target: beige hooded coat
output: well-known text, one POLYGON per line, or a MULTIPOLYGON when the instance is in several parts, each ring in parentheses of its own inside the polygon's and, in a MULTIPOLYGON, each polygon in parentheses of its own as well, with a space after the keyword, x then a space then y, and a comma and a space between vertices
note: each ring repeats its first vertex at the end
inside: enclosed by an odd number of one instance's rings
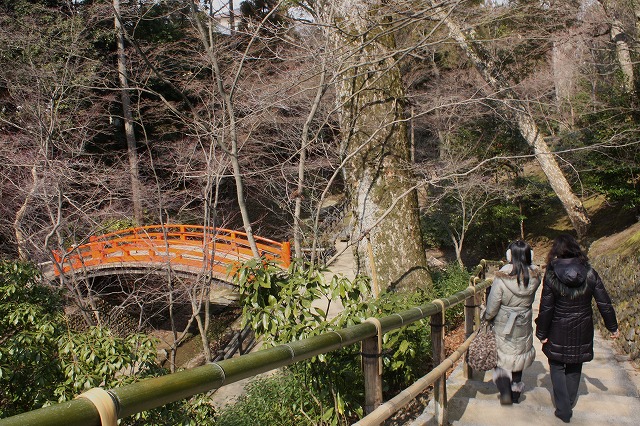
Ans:
POLYGON ((522 283, 518 284, 516 276, 509 276, 513 266, 509 263, 496 273, 487 301, 486 310, 484 316, 487 320, 493 320, 498 356, 497 367, 510 371, 520 371, 532 364, 535 357, 535 349, 533 345, 532 306, 536 292, 541 282, 541 270, 534 265, 529 267, 530 277, 528 287, 522 283))

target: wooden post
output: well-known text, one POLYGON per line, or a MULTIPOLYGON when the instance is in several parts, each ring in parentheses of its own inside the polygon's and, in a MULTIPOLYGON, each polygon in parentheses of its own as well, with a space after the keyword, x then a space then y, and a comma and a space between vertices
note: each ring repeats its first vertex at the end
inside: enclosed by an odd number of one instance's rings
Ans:
MULTIPOLYGON (((432 352, 433 364, 434 368, 442 362, 446 358, 445 354, 444 333, 444 305, 441 303, 442 312, 431 315, 430 320, 431 330, 432 352)), ((434 382, 434 396, 433 396, 435 411, 435 416, 439 425, 444 425, 448 424, 447 416, 446 373, 442 373, 444 374, 434 382)))
POLYGON ((378 335, 362 340, 361 348, 362 350, 362 360, 365 388, 365 415, 370 413, 382 403, 382 392, 381 359, 381 349, 379 345, 379 340, 378 335))
POLYGON ((288 242, 283 242, 281 245, 281 254, 280 254, 283 266, 286 268, 290 267, 291 261, 291 251, 290 242, 286 241, 288 242))
MULTIPOLYGON (((465 340, 473 333, 474 329, 475 320, 477 307, 477 296, 475 292, 473 295, 465 299, 465 307, 464 311, 465 321, 465 340)), ((468 364, 468 352, 466 352, 463 361, 463 377, 466 379, 473 379, 473 372, 472 368, 468 364)), ((475 281, 472 277, 469 284, 470 287, 475 287, 475 281)))

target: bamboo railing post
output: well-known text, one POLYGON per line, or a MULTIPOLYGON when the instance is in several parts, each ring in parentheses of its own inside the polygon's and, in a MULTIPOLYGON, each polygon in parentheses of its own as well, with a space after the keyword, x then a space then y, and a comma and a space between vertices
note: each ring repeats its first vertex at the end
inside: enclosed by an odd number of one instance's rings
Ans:
POLYGON ((374 411, 378 406, 382 404, 382 360, 381 356, 382 348, 381 346, 382 342, 381 327, 378 320, 371 318, 366 322, 372 322, 376 325, 377 335, 363 339, 361 345, 362 366, 363 370, 365 391, 365 415, 374 411))
MULTIPOLYGON (((444 336, 444 318, 445 308, 444 303, 438 299, 442 311, 431 315, 430 320, 431 331, 432 353, 433 365, 437 366, 446 358, 444 336)), ((440 425, 445 425, 448 423, 447 414, 446 372, 434 382, 434 396, 433 396, 435 411, 435 417, 440 425)))
MULTIPOLYGON (((464 311, 465 325, 465 339, 469 337, 474 331, 475 320, 477 307, 477 295, 475 292, 475 281, 472 277, 468 286, 474 288, 474 294, 465 299, 464 311)), ((470 380, 473 376, 473 370, 468 364, 468 353, 465 353, 463 360, 463 377, 470 380)))

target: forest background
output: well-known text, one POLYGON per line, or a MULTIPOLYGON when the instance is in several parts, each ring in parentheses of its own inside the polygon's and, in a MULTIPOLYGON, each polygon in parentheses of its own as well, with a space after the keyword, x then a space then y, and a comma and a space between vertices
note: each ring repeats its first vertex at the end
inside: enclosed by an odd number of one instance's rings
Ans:
MULTIPOLYGON (((482 258, 501 258, 508 242, 520 236, 544 245, 536 231, 550 211, 561 215, 587 248, 598 235, 591 226, 588 206, 604 205, 617 214, 610 232, 631 225, 640 213, 638 126, 638 44, 640 5, 637 1, 365 1, 361 0, 206 2, 182 1, 0 0, 0 159, 1 182, 0 251, 4 260, 37 263, 52 261, 52 250, 64 251, 87 241, 89 236, 137 225, 183 223, 227 228, 294 243, 294 257, 316 263, 332 256, 336 238, 346 239, 356 258, 358 276, 369 277, 365 288, 341 282, 362 299, 377 298, 388 292, 434 292, 433 262, 427 254, 446 253, 463 271, 482 258)), ((106 294, 121 313, 135 314, 125 328, 143 331, 163 318, 170 322, 169 366, 174 371, 177 349, 196 323, 205 359, 212 359, 208 296, 210 276, 184 280, 169 273, 163 278, 109 278, 93 284, 62 278, 58 284, 68 313, 73 311, 86 326, 117 324, 112 308, 106 316, 99 308, 106 294)), ((62 400, 89 383, 67 374, 68 387, 53 385, 52 393, 5 410, 4 415, 41 405, 53 395, 62 400)), ((349 410, 334 402, 333 420, 358 415, 357 403, 349 410)))

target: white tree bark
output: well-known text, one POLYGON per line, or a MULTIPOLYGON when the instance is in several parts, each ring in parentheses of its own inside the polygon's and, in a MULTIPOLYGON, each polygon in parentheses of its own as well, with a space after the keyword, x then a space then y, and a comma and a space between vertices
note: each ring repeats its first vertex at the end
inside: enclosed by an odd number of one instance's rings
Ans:
MULTIPOLYGON (((634 70, 631 55, 631 49, 628 42, 629 36, 626 31, 623 24, 619 18, 621 12, 610 1, 600 0, 599 2, 608 18, 611 27, 610 32, 610 38, 616 47, 616 55, 622 75, 623 90, 627 93, 632 93, 634 89, 634 70)), ((640 17, 640 7, 637 3, 632 5, 637 19, 640 17)))
POLYGON ((631 57, 630 48, 627 42, 627 37, 621 22, 617 19, 614 18, 611 24, 611 39, 615 44, 618 61, 623 77, 623 84, 625 92, 629 93, 633 93, 634 74, 633 63, 631 57))

